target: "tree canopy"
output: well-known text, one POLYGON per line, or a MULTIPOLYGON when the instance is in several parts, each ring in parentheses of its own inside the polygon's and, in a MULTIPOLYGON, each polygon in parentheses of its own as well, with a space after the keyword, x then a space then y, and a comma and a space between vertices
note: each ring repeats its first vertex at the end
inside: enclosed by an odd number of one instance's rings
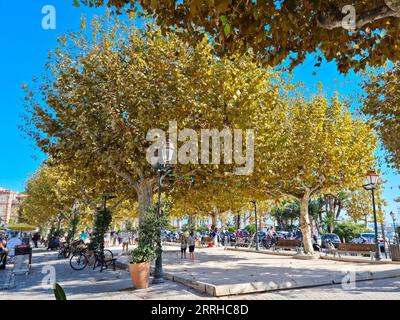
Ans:
POLYGON ((370 73, 368 78, 364 85, 366 96, 363 100, 363 111, 369 116, 377 131, 387 151, 386 157, 390 165, 400 171, 400 83, 400 67, 397 63, 392 69, 385 71, 379 71, 375 73, 370 73))
MULTIPOLYGON (((140 215, 145 214, 153 199, 153 193, 157 185, 157 175, 145 157, 151 142, 146 140, 146 136, 151 129, 160 129, 168 133, 170 121, 176 122, 178 129, 190 128, 197 132, 203 129, 243 129, 254 128, 258 120, 256 115, 262 111, 266 116, 264 124, 273 121, 272 111, 280 97, 282 85, 270 69, 263 69, 248 55, 219 59, 212 54, 212 46, 206 38, 193 48, 173 33, 163 35, 159 29, 151 25, 141 30, 119 20, 107 17, 95 19, 91 25, 91 33, 87 31, 84 23, 82 32, 68 34, 61 38, 58 46, 51 55, 39 87, 27 88, 26 105, 29 114, 27 118, 27 130, 42 150, 51 157, 53 162, 71 169, 81 168, 87 184, 103 191, 108 181, 115 191, 138 201, 140 215)), ((177 176, 193 175, 202 177, 207 180, 235 169, 236 163, 202 166, 196 162, 183 165, 178 163, 175 170, 177 176), (190 173, 194 170, 201 173, 190 173)), ((180 147, 187 141, 179 138, 180 147)))
POLYGON ((292 101, 275 110, 273 128, 263 132, 263 126, 259 128, 256 145, 256 157, 255 174, 251 177, 259 183, 263 183, 266 192, 272 194, 276 193, 297 199, 300 203, 300 222, 303 233, 305 252, 313 252, 311 238, 305 239, 311 234, 308 207, 310 198, 322 192, 327 192, 344 188, 354 188, 358 186, 361 178, 365 176, 367 170, 375 165, 373 153, 377 143, 373 130, 362 118, 358 119, 353 116, 342 102, 336 97, 329 100, 320 94, 308 99, 296 96, 292 101))
POLYGON ((400 57, 400 19, 400 0, 392 0, 349 1, 343 0, 326 1, 322 0, 284 0, 280 1, 268 0, 247 1, 237 0, 166 0, 162 1, 140 0, 74 0, 75 5, 83 4, 93 6, 105 5, 116 8, 116 12, 121 12, 122 8, 136 9, 139 3, 146 13, 153 17, 164 30, 172 29, 194 43, 201 41, 204 34, 210 35, 217 45, 215 51, 222 55, 237 52, 243 53, 251 49, 257 58, 269 65, 275 66, 290 56, 291 68, 304 61, 308 53, 314 52, 318 53, 318 66, 324 57, 327 61, 335 61, 340 72, 346 72, 350 69, 358 70, 367 66, 380 66, 388 59, 396 62, 400 57))

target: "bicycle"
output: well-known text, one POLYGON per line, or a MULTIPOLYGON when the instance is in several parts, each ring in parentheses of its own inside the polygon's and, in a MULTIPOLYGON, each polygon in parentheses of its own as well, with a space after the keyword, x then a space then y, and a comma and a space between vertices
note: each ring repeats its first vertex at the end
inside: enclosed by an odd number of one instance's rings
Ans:
POLYGON ((58 252, 58 259, 63 259, 61 258, 68 259, 71 253, 71 249, 68 243, 61 243, 60 246, 60 248, 58 252))
POLYGON ((90 251, 87 249, 74 253, 70 259, 70 265, 73 270, 77 271, 81 271, 85 269, 89 264, 89 266, 93 265, 93 270, 100 266, 101 268, 100 272, 102 272, 104 268, 108 268, 112 263, 115 271, 115 260, 113 254, 110 250, 106 249, 102 251, 90 251))

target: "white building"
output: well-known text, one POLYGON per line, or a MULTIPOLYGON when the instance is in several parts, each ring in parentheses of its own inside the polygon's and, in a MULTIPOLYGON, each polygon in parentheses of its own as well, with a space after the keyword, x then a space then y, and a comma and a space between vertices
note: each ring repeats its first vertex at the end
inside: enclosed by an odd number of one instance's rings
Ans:
POLYGON ((15 191, 9 190, 2 188, 0 188, 0 225, 3 224, 8 224, 11 219, 16 220, 17 218, 19 205, 21 200, 24 196, 24 195, 15 191))

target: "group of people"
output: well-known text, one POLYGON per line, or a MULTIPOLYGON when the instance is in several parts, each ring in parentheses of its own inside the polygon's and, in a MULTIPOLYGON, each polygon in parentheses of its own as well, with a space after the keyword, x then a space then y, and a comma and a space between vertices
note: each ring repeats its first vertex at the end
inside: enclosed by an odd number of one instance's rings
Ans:
POLYGON ((194 251, 195 253, 195 244, 197 239, 196 238, 193 232, 190 232, 189 236, 187 236, 184 234, 182 234, 180 238, 181 250, 181 259, 186 259, 186 254, 188 248, 189 250, 189 258, 190 260, 194 260, 195 256, 194 251))
POLYGON ((130 244, 131 245, 135 244, 136 238, 134 233, 133 232, 123 231, 110 231, 112 232, 107 232, 104 236, 104 242, 105 246, 117 246, 122 245, 122 252, 128 252, 128 248, 130 244))
POLYGON ((4 270, 6 268, 7 260, 8 257, 14 257, 15 247, 24 244, 21 238, 18 237, 18 233, 16 231, 15 233, 11 233, 9 237, 7 237, 3 235, 0 236, 0 270, 4 270))

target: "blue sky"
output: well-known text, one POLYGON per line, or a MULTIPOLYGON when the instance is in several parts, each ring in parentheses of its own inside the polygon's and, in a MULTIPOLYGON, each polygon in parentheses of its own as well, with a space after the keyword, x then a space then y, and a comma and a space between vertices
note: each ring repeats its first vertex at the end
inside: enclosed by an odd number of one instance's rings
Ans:
MULTIPOLYGON (((0 106, 1 110, 0 125, 1 146, 0 167, 0 187, 11 189, 18 191, 23 191, 26 180, 36 169, 45 157, 35 149, 32 142, 22 134, 18 127, 22 124, 23 109, 22 104, 23 93, 21 89, 22 83, 29 83, 32 77, 40 75, 47 56, 48 51, 56 46, 56 38, 68 31, 78 29, 80 24, 80 18, 83 13, 88 19, 94 14, 102 14, 105 9, 77 8, 72 5, 72 0, 21 0, 17 1, 0 1, 0 42, 3 48, 0 52, 1 73, 0 78, 0 106), (56 30, 44 30, 41 24, 44 16, 41 12, 44 5, 53 5, 56 10, 56 30)), ((317 75, 312 75, 314 60, 311 56, 303 65, 295 69, 294 76, 295 81, 303 81, 311 92, 316 91, 319 81, 323 84, 327 93, 331 94, 336 91, 345 96, 350 96, 360 91, 358 86, 359 80, 353 73, 346 77, 338 73, 334 63, 323 63, 321 67, 316 69, 317 75)), ((384 191, 384 197, 389 204, 386 209, 387 213, 397 208, 393 198, 400 196, 400 176, 389 170, 384 169, 384 177, 387 181, 384 191)))

